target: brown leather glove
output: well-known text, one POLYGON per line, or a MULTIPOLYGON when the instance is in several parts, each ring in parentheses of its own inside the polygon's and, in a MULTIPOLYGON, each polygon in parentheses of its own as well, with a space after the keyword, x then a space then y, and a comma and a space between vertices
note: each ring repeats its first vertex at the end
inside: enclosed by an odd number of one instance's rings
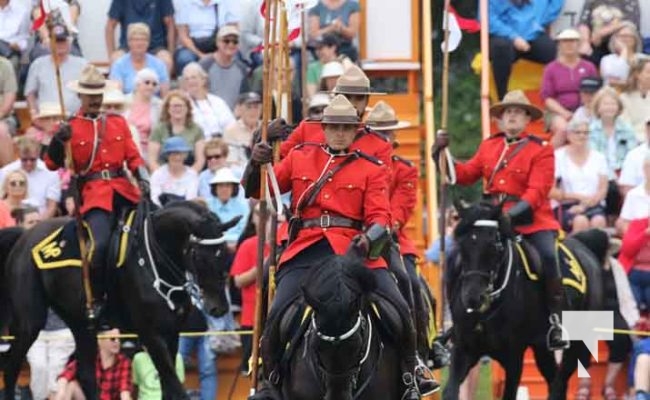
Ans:
POLYGON ((260 165, 269 163, 273 161, 273 149, 267 142, 261 142, 254 145, 251 156, 251 161, 256 164, 260 165))
MULTIPOLYGON (((285 120, 281 118, 276 118, 268 124, 267 129, 267 140, 270 144, 276 141, 282 141, 286 139, 291 133, 293 131, 293 127, 287 124, 285 120)), ((261 128, 258 128, 253 135, 253 143, 257 143, 261 141, 261 128)))
POLYGON ((449 141, 450 143, 449 137, 447 132, 443 130, 438 130, 434 143, 431 148, 431 155, 433 160, 437 163, 441 152, 442 151, 449 146, 449 141))

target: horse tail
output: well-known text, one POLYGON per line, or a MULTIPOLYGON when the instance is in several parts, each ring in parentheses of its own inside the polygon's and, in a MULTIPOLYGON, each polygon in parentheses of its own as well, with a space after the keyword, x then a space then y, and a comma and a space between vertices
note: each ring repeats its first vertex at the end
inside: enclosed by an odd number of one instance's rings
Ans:
POLYGON ((13 227, 0 230, 0 332, 5 329, 10 319, 9 292, 7 285, 7 278, 8 266, 7 262, 12 249, 25 230, 21 227, 13 227))
POLYGON ((585 308, 589 310, 599 310, 602 306, 603 297, 602 276, 602 268, 606 258, 606 254, 609 238, 606 232, 598 229, 590 229, 590 230, 572 235, 566 239, 565 243, 574 254, 580 263, 586 276, 588 290, 586 296, 585 308))

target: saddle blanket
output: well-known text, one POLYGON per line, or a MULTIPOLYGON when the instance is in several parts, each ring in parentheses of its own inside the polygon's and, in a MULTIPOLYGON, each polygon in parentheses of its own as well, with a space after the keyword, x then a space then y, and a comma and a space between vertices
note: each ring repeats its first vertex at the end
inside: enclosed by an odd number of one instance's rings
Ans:
MULTIPOLYGON (((81 256, 77 234, 77 224, 75 220, 71 220, 61 227, 57 229, 32 248, 32 258, 38 269, 53 269, 71 267, 82 267, 81 256)), ((112 235, 111 244, 116 240, 120 242, 115 246, 110 247, 114 249, 117 248, 117 267, 121 267, 125 260, 128 248, 129 236, 134 219, 135 210, 129 212, 124 220, 119 223, 121 229, 112 235)), ((94 241, 91 233, 85 221, 83 224, 85 230, 84 235, 86 238, 87 254, 88 260, 92 259, 92 255, 94 250, 94 241)))
MULTIPOLYGON (((582 294, 585 294, 587 290, 587 278, 583 267, 576 256, 564 243, 558 241, 558 255, 560 263, 560 268, 563 278, 562 282, 565 286, 573 288, 582 294)), ((535 250, 529 244, 516 242, 515 245, 517 251, 523 262, 525 272, 528 278, 533 281, 540 281, 540 270, 541 264, 535 250), (537 262, 533 262, 531 267, 531 257, 536 258, 537 262), (531 252, 535 252, 534 256, 531 252)))

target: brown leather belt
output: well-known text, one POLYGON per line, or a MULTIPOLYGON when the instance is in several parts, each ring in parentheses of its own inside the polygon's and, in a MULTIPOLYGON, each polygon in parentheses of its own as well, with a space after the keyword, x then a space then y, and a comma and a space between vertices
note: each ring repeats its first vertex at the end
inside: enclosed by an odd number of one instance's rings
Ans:
POLYGON ((108 170, 110 169, 104 169, 98 172, 93 173, 82 176, 80 176, 80 180, 85 183, 86 182, 94 180, 109 180, 120 177, 125 177, 126 175, 124 169, 120 168, 121 169, 108 170))
POLYGON ((324 214, 317 218, 308 218, 302 220, 302 228, 309 228, 316 227, 325 228, 336 227, 349 228, 357 230, 362 230, 364 224, 360 221, 336 215, 324 214))

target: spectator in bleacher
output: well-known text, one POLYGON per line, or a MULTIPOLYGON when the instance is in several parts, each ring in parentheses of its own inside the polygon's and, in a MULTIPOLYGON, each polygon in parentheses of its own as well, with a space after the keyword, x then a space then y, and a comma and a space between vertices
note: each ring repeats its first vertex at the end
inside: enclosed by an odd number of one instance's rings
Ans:
POLYGON ((624 235, 619 257, 621 263, 627 271, 629 275, 629 280, 637 305, 641 311, 647 313, 650 309, 650 230, 648 222, 648 218, 638 218, 630 221, 627 229, 624 235))
POLYGON ((568 145, 562 147, 555 150, 555 175, 557 183, 556 187, 551 190, 550 197, 558 202, 557 214, 564 230, 574 233, 591 228, 605 228, 607 224, 605 213, 605 199, 608 187, 608 175, 607 164, 604 154, 589 148, 589 121, 573 119, 568 126, 568 145))
MULTIPOLYGON (((57 393, 57 379, 64 369, 70 357, 75 349, 75 342, 71 331, 61 319, 53 310, 48 308, 48 312, 45 326, 39 333, 38 337, 29 350, 26 357, 30 367, 30 388, 33 399, 50 399, 57 393)), ((35 214, 38 216, 38 209, 35 214)))
POLYGON ((650 338, 644 338, 635 344, 633 355, 630 362, 629 375, 629 381, 633 389, 633 396, 630 400, 650 400, 650 338))
POLYGON ((309 63, 307 69, 307 93, 310 98, 312 96, 318 91, 323 67, 328 63, 338 60, 339 56, 338 51, 338 38, 333 34, 326 34, 315 39, 314 42, 318 59, 309 63))
POLYGON ((600 65, 600 61, 602 57, 610 53, 609 46, 610 37, 617 31, 624 20, 631 21, 634 25, 638 27, 640 23, 640 12, 638 0, 585 0, 579 22, 579 29, 581 36, 580 54, 589 57, 595 65, 600 65))
POLYGON ((162 155, 166 162, 153 172, 151 176, 151 198, 154 203, 158 205, 162 205, 161 196, 166 195, 165 197, 172 199, 185 200, 191 200, 197 197, 198 191, 198 174, 191 168, 184 164, 185 160, 192 149, 182 136, 172 136, 164 141, 162 151, 162 155))
POLYGON ((262 102, 261 96, 254 92, 241 93, 238 100, 237 107, 239 118, 225 130, 223 139, 227 144, 229 148, 227 161, 230 167, 235 169, 236 173, 240 173, 245 167, 250 157, 249 156, 252 144, 253 134, 261 126, 262 102))
MULTIPOLYGON (((81 49, 78 42, 77 33, 77 22, 81 8, 78 0, 50 0, 42 2, 45 12, 50 14, 50 18, 52 18, 60 24, 66 26, 72 37, 70 54, 77 56, 82 57, 81 49)), ((43 24, 34 36, 34 42, 31 47, 29 56, 30 62, 43 55, 50 54, 50 38, 47 24, 43 24)), ((38 3, 32 8, 32 17, 34 21, 41 16, 41 9, 38 3)))
POLYGON ((620 214, 620 221, 617 226, 621 233, 625 234, 631 221, 642 219, 648 219, 650 216, 650 152, 646 152, 643 161, 643 171, 644 181, 630 190, 625 197, 620 214))
POLYGON ((147 68, 153 70, 157 77, 156 81, 159 86, 156 90, 160 95, 164 97, 169 89, 169 75, 164 62, 148 53, 147 50, 151 36, 150 28, 145 23, 133 23, 128 26, 127 34, 128 42, 128 51, 112 62, 110 70, 109 78, 118 81, 124 93, 129 93, 133 92, 136 81, 137 73, 142 70, 147 68))
POLYGON ((518 58, 522 58, 544 64, 553 61, 556 55, 556 45, 547 33, 548 26, 556 20, 564 3, 564 0, 532 0, 528 1, 512 0, 489 0, 490 56, 498 97, 502 99, 507 92, 512 66, 518 58))
MULTIPOLYGON (((209 336, 192 336, 180 337, 178 350, 182 357, 186 368, 191 362, 190 358, 196 350, 196 367, 198 371, 198 375, 200 387, 199 400, 213 400, 217 398, 217 384, 218 386, 216 359, 216 353, 211 349, 209 336)), ((206 332, 208 329, 206 318, 211 318, 204 312, 192 307, 191 311, 182 328, 183 331, 196 332, 206 332)))
POLYGON ((641 40, 636 26, 631 21, 622 21, 617 30, 611 37, 609 41, 609 46, 610 54, 604 56, 600 62, 600 73, 606 84, 618 88, 624 88, 628 81, 631 66, 635 64, 636 60, 639 56, 641 49, 641 40))
POLYGON ((19 0, 0 0, 0 56, 8 59, 11 63, 17 77, 18 74, 21 57, 27 48, 30 34, 30 13, 29 8, 25 7, 19 0))
MULTIPOLYGON (((38 113, 38 107, 39 103, 49 102, 58 103, 58 88, 55 77, 56 71, 53 56, 48 54, 37 59, 30 65, 25 85, 24 91, 30 110, 33 119, 38 113)), ((66 25, 57 25, 53 27, 56 43, 56 56, 58 61, 62 82, 68 82, 77 79, 88 62, 84 59, 70 54, 71 46, 71 38, 66 25)), ((64 86, 62 90, 66 114, 72 114, 76 113, 81 104, 77 93, 64 86)))
MULTIPOLYGON (((600 310, 612 312, 613 316, 613 329, 627 331, 636 324, 639 319, 639 312, 624 269, 618 261, 612 255, 614 251, 618 251, 610 240, 607 233, 600 230, 585 231, 577 235, 588 239, 590 243, 598 243, 594 254, 602 267, 601 274, 603 293, 603 301, 600 310)), ((621 398, 616 392, 614 385, 623 365, 632 349, 632 343, 629 334, 613 334, 612 340, 607 340, 608 354, 608 362, 601 392, 603 400, 617 400, 621 398)), ((590 387, 590 378, 582 378, 580 391, 586 392, 583 387, 590 387)), ((580 399, 589 398, 584 396, 575 396, 580 399)))
POLYGON ((208 73, 209 92, 218 96, 224 100, 232 110, 235 107, 238 95, 242 92, 248 91, 247 81, 248 73, 246 65, 236 57, 239 50, 240 31, 235 25, 225 25, 219 29, 216 39, 216 44, 217 50, 200 61, 200 65, 208 73))
POLYGON ((580 120, 587 120, 591 121, 593 117, 593 112, 592 105, 594 96, 602 87, 602 79, 596 76, 582 78, 580 82, 579 92, 580 100, 580 105, 573 115, 573 118, 576 118, 580 120))
POLYGON ((28 183, 27 174, 21 170, 14 170, 4 175, 4 179, 2 185, 2 200, 8 207, 11 213, 16 209, 23 207, 28 199, 28 183))
POLYGON ((39 142, 32 138, 23 136, 17 139, 17 148, 19 159, 7 165, 0 170, 0 176, 7 176, 11 171, 19 170, 28 177, 27 196, 30 203, 38 207, 44 219, 55 216, 57 209, 57 205, 60 200, 61 190, 61 184, 59 174, 54 171, 50 171, 39 157, 40 155, 41 146, 39 142))
POLYGON ((158 85, 158 77, 154 71, 148 68, 144 68, 137 73, 135 77, 135 87, 133 92, 127 96, 127 108, 124 116, 130 124, 136 127, 140 140, 139 146, 143 155, 146 157, 149 137, 154 126, 160 117, 162 106, 162 100, 155 95, 158 85))
POLYGON ((239 22, 238 1, 234 0, 178 0, 176 7, 175 21, 178 32, 178 40, 180 45, 174 53, 175 67, 178 75, 182 72, 187 64, 197 61, 216 51, 216 45, 215 38, 220 27, 230 23, 235 25, 239 22))
POLYGON ((580 35, 575 29, 565 29, 556 36, 557 50, 557 59, 548 64, 544 69, 541 87, 541 96, 544 101, 550 129, 553 135, 552 142, 556 148, 562 146, 566 140, 566 131, 567 125, 580 105, 580 85, 582 78, 599 75, 597 69, 591 62, 581 59, 578 50, 580 35))
POLYGON ((593 100, 593 108, 594 116, 590 125, 590 147, 594 150, 598 151, 605 155, 607 162, 609 183, 606 201, 607 215, 617 215, 620 203, 620 195, 616 179, 627 153, 637 146, 637 142, 631 126, 621 117, 623 110, 623 105, 617 92, 613 88, 603 87, 595 96, 593 100))
MULTIPOLYGON (((292 83, 291 96, 291 120, 296 121, 302 120, 302 100, 300 96, 301 91, 300 82, 295 79, 295 70, 294 58, 289 58, 289 69, 283 68, 277 65, 272 68, 272 77, 273 81, 285 82, 285 74, 289 73, 289 78, 292 83)), ((271 118, 283 118, 288 121, 289 119, 289 100, 286 92, 280 96, 277 87, 273 85, 271 96, 273 100, 271 118), (281 113, 278 113, 278 105, 281 104, 281 113)), ((259 66, 251 75, 250 82, 250 87, 251 91, 261 94, 263 91, 263 67, 259 66)))
POLYGON ((317 5, 309 10, 309 35, 312 40, 324 35, 329 34, 335 35, 339 41, 338 52, 348 57, 355 63, 358 59, 359 54, 354 42, 357 38, 359 32, 360 22, 360 6, 358 1, 350 0, 320 0, 317 5))
POLYGON ((11 212, 12 216, 15 220, 17 225, 22 227, 26 229, 30 229, 42 220, 40 213, 37 207, 28 204, 16 209, 11 212))
POLYGON ((199 175, 199 183, 198 196, 206 200, 213 196, 212 195, 210 186, 210 182, 218 170, 227 166, 226 162, 229 151, 228 145, 220 138, 208 140, 205 145, 204 151, 207 167, 199 175))
POLYGON ((618 183, 622 193, 624 195, 633 188, 643 183, 644 179, 643 166, 644 160, 650 149, 650 116, 646 116, 645 131, 646 136, 642 143, 628 153, 623 163, 618 183))
POLYGON ((243 232, 250 212, 250 208, 248 202, 240 198, 238 194, 240 183, 240 178, 237 178, 230 168, 225 167, 216 171, 213 177, 210 181, 211 196, 206 199, 209 209, 218 216, 220 220, 224 222, 229 221, 238 216, 242 217, 235 226, 227 230, 224 234, 227 244, 228 251, 231 257, 234 256, 239 238, 243 232))
POLYGON ((646 124, 650 111, 650 58, 645 57, 636 59, 636 61, 631 70, 630 75, 629 84, 625 91, 621 94, 621 99, 624 105, 624 111, 623 115, 630 123, 634 129, 636 137, 639 141, 646 141, 646 124))
POLYGON ((159 168, 160 152, 163 143, 170 137, 182 137, 185 141, 192 149, 187 155, 185 159, 185 165, 192 167, 197 174, 203 169, 205 164, 204 151, 205 140, 202 129, 193 120, 191 104, 187 96, 180 91, 174 89, 164 98, 160 120, 155 126, 149 139, 148 148, 148 153, 149 169, 153 171, 159 168))
MULTIPOLYGON (((146 41, 145 50, 156 57, 165 64, 167 75, 171 74, 173 63, 173 55, 176 45, 176 30, 173 17, 174 11, 172 0, 159 0, 155 1, 137 0, 112 0, 108 14, 108 18, 105 29, 105 36, 106 48, 112 64, 127 52, 127 42, 130 37, 127 30, 133 23, 141 23, 149 28, 146 41), (120 24, 119 49, 115 45, 115 27, 120 24)), ((132 50, 129 42, 128 51, 132 50)), ((138 47, 143 44, 142 40, 138 47)))
MULTIPOLYGON (((132 382, 137 388, 137 400, 158 400, 163 399, 161 385, 158 372, 146 348, 143 347, 143 350, 134 355, 132 363, 132 382)), ((181 355, 177 352, 175 360, 175 365, 176 373, 182 384, 185 380, 185 370, 183 360, 181 355)))
MULTIPOLYGON (((98 399, 131 400, 133 388, 131 377, 131 363, 128 357, 120 352, 120 339, 116 337, 103 337, 98 339, 98 350, 96 368, 98 399)), ((54 400, 86 399, 76 378, 77 370, 77 361, 73 359, 66 366, 57 381, 57 393, 54 400)), ((104 329, 99 332, 100 335, 112 336, 121 334, 118 329, 104 329)))
POLYGON ((221 137, 229 126, 235 122, 235 118, 228 104, 220 97, 208 92, 208 75, 197 62, 191 62, 183 69, 182 82, 182 86, 185 91, 191 100, 193 117, 196 124, 200 126, 206 139, 221 137))
POLYGON ((330 93, 334 88, 339 77, 344 74, 344 69, 343 65, 338 61, 333 61, 328 63, 323 66, 319 83, 318 90, 322 92, 330 93))
POLYGON ((16 226, 16 221, 12 214, 11 210, 8 204, 3 198, 0 198, 0 229, 16 226))
POLYGON ((318 93, 313 96, 310 99, 308 107, 308 114, 306 118, 316 121, 321 120, 323 116, 324 109, 330 104, 331 98, 329 94, 322 93, 318 93))
POLYGON ((17 81, 15 72, 9 60, 0 55, 0 167, 5 165, 13 159, 13 155, 12 136, 15 134, 18 123, 13 111, 18 89, 17 81))
POLYGON ((40 153, 39 158, 43 158, 52 139, 57 129, 58 122, 61 120, 61 115, 60 106, 56 103, 52 103, 46 102, 39 105, 37 114, 32 117, 31 126, 25 131, 24 135, 37 141, 40 145, 40 153))

